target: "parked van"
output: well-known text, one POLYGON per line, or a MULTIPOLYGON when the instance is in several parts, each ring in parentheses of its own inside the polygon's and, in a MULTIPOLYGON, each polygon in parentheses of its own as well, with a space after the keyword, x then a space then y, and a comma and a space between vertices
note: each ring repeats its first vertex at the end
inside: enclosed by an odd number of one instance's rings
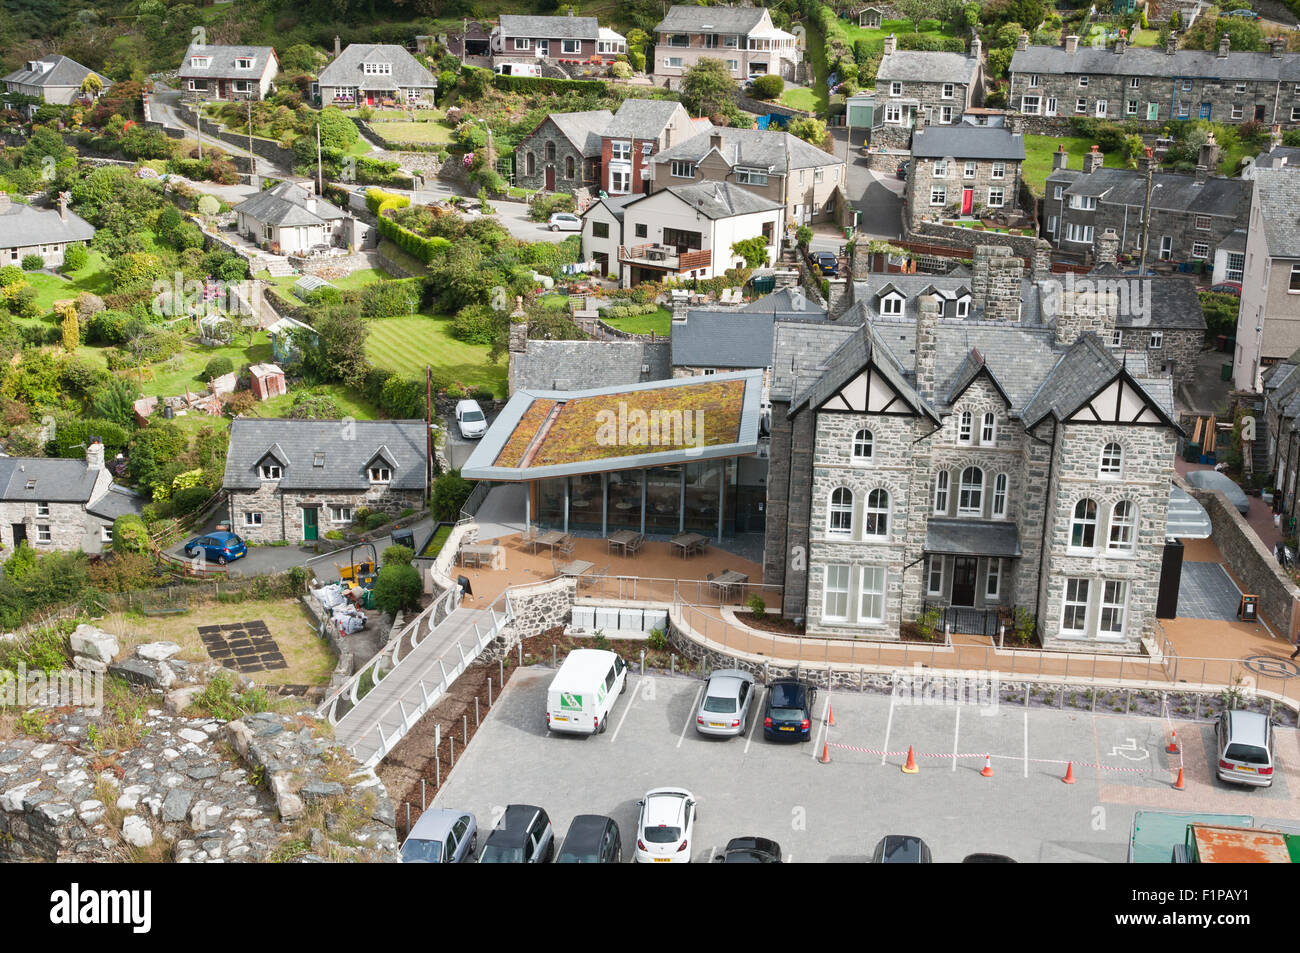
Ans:
POLYGON ((604 732, 615 700, 627 687, 627 666, 620 656, 610 650, 578 649, 570 653, 548 687, 546 719, 549 730, 592 734, 604 732))
POLYGON ((1273 735, 1268 717, 1260 713, 1230 709, 1222 713, 1216 725, 1218 764, 1218 777, 1225 781, 1256 786, 1271 786, 1273 779, 1273 735))
POLYGON ((521 76, 536 77, 541 75, 539 67, 535 64, 511 63, 503 63, 495 66, 495 73, 498 75, 513 76, 521 76))

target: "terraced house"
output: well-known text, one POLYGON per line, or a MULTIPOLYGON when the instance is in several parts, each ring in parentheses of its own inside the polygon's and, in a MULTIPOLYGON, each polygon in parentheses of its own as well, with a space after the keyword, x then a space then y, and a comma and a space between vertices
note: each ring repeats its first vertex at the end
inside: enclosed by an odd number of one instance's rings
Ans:
POLYGON ((178 73, 185 98, 207 101, 254 99, 260 100, 265 98, 279 69, 278 59, 273 48, 265 46, 236 46, 193 43, 186 51, 178 73))
POLYGON ((956 630, 992 634, 1023 611, 1046 647, 1133 651, 1154 623, 1177 438, 1170 379, 1149 374, 1143 354, 1114 354, 1108 346, 1114 315, 1079 298, 1045 306, 1043 286, 1023 275, 1023 262, 1006 249, 979 247, 971 275, 938 276, 879 274, 854 284, 854 307, 834 325, 778 326, 776 336, 764 583, 784 585, 784 614, 805 617, 809 633, 853 638, 898 639, 902 628, 937 607, 956 630))
POLYGON ((897 50, 897 38, 892 35, 886 37, 876 83, 876 105, 870 143, 876 147, 906 149, 919 119, 925 126, 957 124, 967 110, 980 104, 983 95, 980 40, 976 37, 971 42, 969 54, 942 52, 897 50))
POLYGON ((925 216, 952 214, 979 216, 1017 208, 1025 148, 1023 134, 1006 127, 963 124, 952 126, 923 127, 914 132, 911 150, 913 158, 908 170, 908 185, 905 198, 908 229, 916 230, 925 216))
POLYGON ((763 75, 774 74, 789 80, 795 80, 802 55, 796 36, 774 26, 768 11, 762 7, 673 5, 654 31, 658 38, 654 53, 655 61, 647 67, 658 77, 670 80, 681 76, 703 58, 721 59, 731 75, 741 82, 763 75))
POLYGON ((1077 116, 1162 123, 1177 119, 1208 119, 1229 124, 1251 121, 1286 125, 1300 123, 1300 54, 1285 52, 1286 40, 1273 39, 1268 52, 1233 52, 1226 33, 1215 51, 1178 50, 1176 35, 1171 35, 1164 50, 1129 47, 1120 39, 1110 49, 1081 46, 1077 36, 1067 36, 1063 46, 1030 46, 1027 34, 1022 34, 1011 62, 1008 103, 1024 115, 1068 120, 1077 116))
POLYGON ((433 106, 437 84, 436 77, 402 47, 389 44, 349 44, 333 61, 320 71, 318 82, 321 105, 377 105, 388 99, 399 106, 414 105, 433 106))

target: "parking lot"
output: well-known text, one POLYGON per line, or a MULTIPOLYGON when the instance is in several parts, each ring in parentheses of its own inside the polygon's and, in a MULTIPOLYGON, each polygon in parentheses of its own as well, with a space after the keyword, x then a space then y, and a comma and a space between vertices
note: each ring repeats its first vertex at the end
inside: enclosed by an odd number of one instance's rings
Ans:
POLYGON ((705 862, 732 837, 758 834, 778 841, 788 862, 864 861, 884 834, 914 834, 928 842, 936 862, 955 862, 975 852, 1004 853, 1019 861, 1123 862, 1135 809, 1252 813, 1257 822, 1296 826, 1300 819, 1299 783, 1286 777, 1300 761, 1295 730, 1277 731, 1277 779, 1269 789, 1238 788, 1214 780, 1214 724, 1177 721, 1187 790, 1172 790, 1180 755, 1166 754, 1166 722, 1149 717, 1022 708, 1018 705, 920 705, 883 695, 838 692, 831 697, 835 726, 826 725, 827 694, 818 693, 815 742, 783 744, 762 740, 762 690, 754 701, 745 738, 703 738, 693 729, 701 679, 631 676, 628 690, 615 705, 603 736, 549 734, 544 722, 545 694, 555 670, 536 666, 519 670, 440 790, 434 806, 472 810, 486 835, 507 803, 531 803, 548 810, 559 843, 575 814, 606 814, 616 819, 623 836, 625 861, 634 853, 638 798, 659 786, 685 786, 698 798, 699 820, 691 849, 694 862, 705 862), (920 771, 909 775, 900 770, 911 745, 920 771), (1075 785, 1062 783, 1067 761, 1073 761, 1075 785), (989 754, 993 777, 980 775, 989 754), (831 764, 818 761, 828 743, 831 764))

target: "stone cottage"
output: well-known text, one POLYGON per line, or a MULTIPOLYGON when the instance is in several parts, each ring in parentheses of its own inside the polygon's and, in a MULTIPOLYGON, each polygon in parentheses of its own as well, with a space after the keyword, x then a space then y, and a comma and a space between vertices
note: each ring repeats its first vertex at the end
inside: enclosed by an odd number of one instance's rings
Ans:
POLYGON ((971 40, 969 53, 898 50, 896 36, 885 37, 883 53, 876 79, 876 107, 870 141, 873 148, 907 149, 919 116, 926 125, 950 125, 959 122, 967 109, 981 104, 983 100, 981 42, 977 36, 971 40))
POLYGON ((1024 136, 1012 128, 1000 126, 962 124, 918 128, 913 136, 912 149, 913 159, 908 170, 908 185, 905 198, 908 231, 917 230, 924 216, 973 215, 977 217, 1007 212, 1018 213, 1022 165, 1025 158, 1024 136))

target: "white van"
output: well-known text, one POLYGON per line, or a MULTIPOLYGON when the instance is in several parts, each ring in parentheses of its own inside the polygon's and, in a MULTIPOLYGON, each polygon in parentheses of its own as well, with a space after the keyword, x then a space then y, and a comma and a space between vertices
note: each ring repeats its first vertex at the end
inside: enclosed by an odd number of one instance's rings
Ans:
POLYGON ((620 656, 610 650, 580 649, 571 651, 548 687, 546 719, 549 730, 591 734, 604 732, 615 700, 627 687, 627 666, 620 656))
POLYGON ((495 66, 495 73, 498 75, 535 77, 540 76, 540 68, 535 64, 513 63, 503 63, 495 66))

